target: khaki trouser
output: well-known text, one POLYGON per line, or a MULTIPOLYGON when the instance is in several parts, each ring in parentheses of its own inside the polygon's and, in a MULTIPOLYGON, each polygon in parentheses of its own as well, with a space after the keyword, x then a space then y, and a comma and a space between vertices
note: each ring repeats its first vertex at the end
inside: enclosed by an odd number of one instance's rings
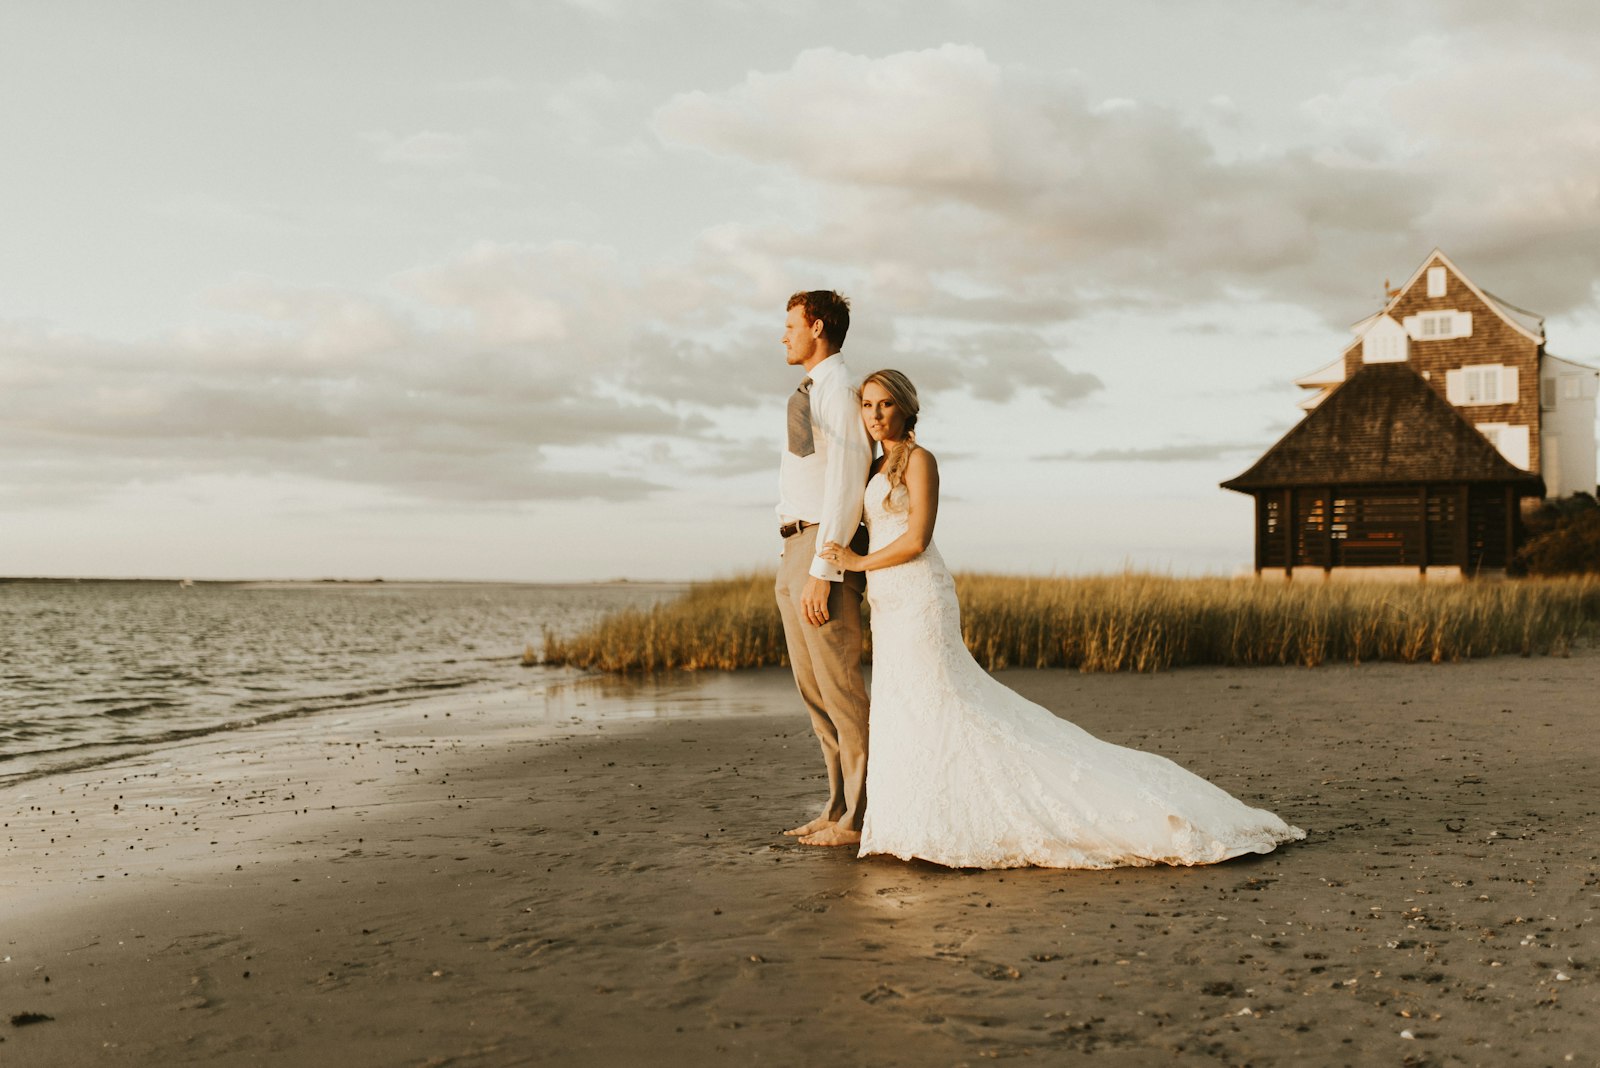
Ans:
POLYGON ((816 627, 806 621, 801 601, 816 548, 818 527, 812 526, 785 540, 775 590, 784 628, 788 655, 800 695, 807 708, 821 747, 829 779, 829 798, 824 815, 850 829, 860 831, 864 817, 868 739, 868 697, 861 670, 862 638, 860 605, 866 577, 858 572, 847 572, 844 582, 829 583, 828 622, 816 627))

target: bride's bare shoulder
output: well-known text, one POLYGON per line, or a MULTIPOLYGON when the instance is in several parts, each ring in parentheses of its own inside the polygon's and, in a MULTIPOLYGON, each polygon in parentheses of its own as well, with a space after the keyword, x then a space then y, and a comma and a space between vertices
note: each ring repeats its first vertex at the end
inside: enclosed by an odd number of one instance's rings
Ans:
POLYGON ((925 448, 919 445, 911 451, 907 461, 907 470, 917 476, 930 477, 937 477, 937 461, 933 454, 925 448))

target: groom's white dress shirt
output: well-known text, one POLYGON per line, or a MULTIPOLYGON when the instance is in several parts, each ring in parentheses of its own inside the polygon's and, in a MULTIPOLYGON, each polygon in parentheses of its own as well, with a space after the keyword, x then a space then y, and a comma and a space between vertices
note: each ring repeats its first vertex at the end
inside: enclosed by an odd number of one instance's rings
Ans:
MULTIPOLYGON (((797 456, 785 447, 780 461, 778 516, 782 524, 798 520, 819 525, 815 544, 819 552, 829 540, 846 546, 852 541, 860 523, 864 488, 871 459, 871 445, 861 417, 858 380, 850 373, 837 353, 816 364, 810 371, 809 403, 815 452, 806 457, 797 456)), ((845 572, 816 556, 807 571, 810 575, 830 581, 842 581, 845 572)))

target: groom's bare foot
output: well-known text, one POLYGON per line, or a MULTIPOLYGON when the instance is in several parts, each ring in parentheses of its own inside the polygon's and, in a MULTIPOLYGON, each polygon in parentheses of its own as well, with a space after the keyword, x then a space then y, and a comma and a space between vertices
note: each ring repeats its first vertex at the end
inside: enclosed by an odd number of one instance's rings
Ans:
POLYGON ((861 840, 861 833, 847 828, 840 824, 835 823, 827 828, 801 838, 801 843, 809 846, 828 847, 845 846, 859 844, 861 840))
POLYGON ((814 834, 834 825, 835 821, 824 816, 820 816, 802 826, 783 831, 784 835, 794 837, 802 837, 814 834))

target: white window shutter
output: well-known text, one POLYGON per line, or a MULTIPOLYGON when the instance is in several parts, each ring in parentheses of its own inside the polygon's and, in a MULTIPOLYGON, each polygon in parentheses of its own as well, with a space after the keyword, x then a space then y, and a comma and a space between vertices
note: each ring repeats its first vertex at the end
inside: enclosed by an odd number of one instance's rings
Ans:
POLYGON ((1454 325, 1453 337, 1469 337, 1472 333, 1472 312, 1457 312, 1453 313, 1454 325))
POLYGON ((1455 405, 1462 405, 1466 403, 1465 373, 1464 369, 1453 369, 1446 372, 1446 395, 1449 402, 1455 405))
POLYGON ((1525 425, 1510 425, 1501 430, 1498 436, 1497 446, 1506 459, 1521 469, 1528 470, 1530 463, 1530 428, 1525 425))
POLYGON ((1503 366, 1500 370, 1500 383, 1499 402, 1504 403, 1516 403, 1519 397, 1518 369, 1513 366, 1503 366))

